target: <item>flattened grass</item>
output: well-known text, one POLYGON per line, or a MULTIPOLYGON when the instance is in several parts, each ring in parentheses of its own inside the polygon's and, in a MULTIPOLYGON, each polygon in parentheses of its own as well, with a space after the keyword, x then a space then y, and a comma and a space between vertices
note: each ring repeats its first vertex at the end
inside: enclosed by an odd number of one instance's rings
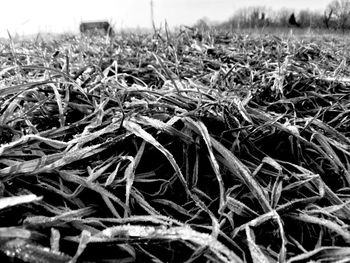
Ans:
POLYGON ((346 261, 350 256, 349 207, 350 161, 348 55, 346 43, 335 38, 330 42, 320 39, 281 38, 274 36, 261 37, 201 32, 201 39, 190 31, 183 31, 176 35, 119 35, 112 39, 97 37, 64 37, 56 41, 9 42, 1 44, 0 67, 0 174, 1 181, 0 218, 0 248, 4 259, 15 258, 29 262, 107 262, 118 260, 126 262, 255 262, 346 261))

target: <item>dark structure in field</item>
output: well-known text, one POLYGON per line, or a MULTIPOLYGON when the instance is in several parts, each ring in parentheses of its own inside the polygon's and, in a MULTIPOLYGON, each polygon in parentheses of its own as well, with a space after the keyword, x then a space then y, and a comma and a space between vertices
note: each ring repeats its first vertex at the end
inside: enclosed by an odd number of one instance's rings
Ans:
POLYGON ((80 32, 83 34, 89 33, 92 34, 97 33, 101 33, 105 35, 109 35, 110 36, 114 34, 113 28, 112 27, 109 22, 105 21, 94 21, 92 22, 82 22, 80 25, 80 32))
POLYGON ((288 22, 290 26, 300 27, 300 25, 296 20, 294 13, 292 13, 289 18, 288 22))

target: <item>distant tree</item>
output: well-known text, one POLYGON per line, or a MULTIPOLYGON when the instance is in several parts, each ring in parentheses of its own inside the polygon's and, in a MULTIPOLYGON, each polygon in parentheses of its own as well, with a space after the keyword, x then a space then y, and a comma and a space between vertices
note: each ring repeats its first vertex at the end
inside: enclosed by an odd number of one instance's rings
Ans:
POLYGON ((301 27, 312 27, 312 13, 308 10, 301 10, 298 15, 299 19, 299 23, 301 27))
POLYGON ((350 12, 350 0, 333 0, 327 7, 328 10, 329 8, 329 12, 330 16, 334 16, 336 20, 337 24, 337 28, 341 29, 344 32, 348 25, 348 23, 350 12))
POLYGON ((237 10, 234 16, 237 22, 237 26, 240 28, 244 28, 252 26, 251 25, 250 20, 251 22, 251 10, 248 8, 242 8, 238 10, 237 10))
POLYGON ((258 22, 258 26, 261 27, 269 26, 270 24, 270 20, 267 16, 266 12, 262 12, 260 15, 258 22))
POLYGON ((208 31, 210 28, 210 24, 211 24, 208 18, 206 17, 204 17, 200 19, 194 24, 194 27, 201 31, 208 31))
POLYGON ((284 8, 277 10, 270 8, 256 6, 254 7, 249 7, 238 9, 230 19, 215 26, 215 28, 219 29, 234 30, 245 28, 265 27, 282 28, 291 26, 303 27, 320 28, 324 27, 323 20, 323 14, 319 12, 315 12, 308 10, 303 10, 298 13, 298 21, 296 15, 293 10, 284 8))
POLYGON ((296 20, 294 13, 292 13, 289 18, 288 21, 289 25, 292 26, 300 27, 300 25, 296 20))
POLYGON ((324 28, 323 16, 321 12, 315 12, 315 11, 310 13, 311 19, 311 27, 314 28, 324 28))
POLYGON ((253 7, 250 11, 250 27, 262 27, 267 25, 268 24, 268 20, 266 16, 266 8, 264 7, 253 7))
POLYGON ((250 16, 250 27, 256 27, 257 23, 258 24, 260 12, 258 8, 256 8, 252 10, 250 16))
POLYGON ((333 13, 333 9, 328 5, 325 10, 324 12, 323 19, 324 24, 327 29, 331 28, 330 27, 330 23, 333 13))
POLYGON ((269 11, 264 7, 262 6, 256 6, 254 7, 247 7, 238 9, 230 19, 230 23, 232 27, 239 28, 249 28, 262 27, 267 25, 269 21, 267 12, 269 11))
POLYGON ((301 10, 298 14, 298 22, 300 25, 300 27, 307 28, 305 27, 312 28, 321 28, 325 27, 325 26, 322 13, 308 10, 301 10))
POLYGON ((288 21, 290 16, 291 10, 286 8, 281 9, 276 11, 275 12, 273 16, 274 20, 274 25, 278 27, 288 27, 289 25, 288 21))

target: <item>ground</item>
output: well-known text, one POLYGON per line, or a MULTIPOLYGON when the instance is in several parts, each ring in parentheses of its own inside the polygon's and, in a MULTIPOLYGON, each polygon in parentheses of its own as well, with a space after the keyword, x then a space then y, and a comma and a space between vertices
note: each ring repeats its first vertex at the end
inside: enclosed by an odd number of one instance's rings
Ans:
POLYGON ((349 116, 349 41, 344 35, 287 32, 283 34, 248 32, 222 32, 209 30, 205 32, 180 31, 146 35, 121 32, 112 38, 101 36, 61 36, 54 39, 5 40, 1 43, 0 94, 0 172, 1 179, 0 220, 0 247, 2 259, 30 262, 155 262, 254 262, 345 261, 350 258, 349 206, 350 161, 349 116))

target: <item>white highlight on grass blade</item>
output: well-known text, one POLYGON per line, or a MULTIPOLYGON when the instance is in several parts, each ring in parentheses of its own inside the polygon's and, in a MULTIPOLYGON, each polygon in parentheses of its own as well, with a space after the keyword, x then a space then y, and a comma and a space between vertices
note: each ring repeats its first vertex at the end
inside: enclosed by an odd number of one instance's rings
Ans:
POLYGON ((240 113, 241 115, 247 122, 252 123, 253 123, 250 117, 249 116, 249 115, 244 107, 244 105, 240 98, 239 98, 235 96, 234 98, 233 96, 232 104, 233 102, 236 106, 236 107, 240 113))
POLYGON ((60 149, 68 146, 70 144, 68 143, 48 138, 42 137, 39 135, 26 135, 24 136, 23 136, 17 140, 16 141, 1 145, 0 148, 0 156, 4 154, 7 151, 11 150, 15 147, 21 146, 21 145, 29 143, 42 142, 56 149, 60 149))
POLYGON ((224 198, 225 191, 222 178, 219 167, 219 165, 214 155, 211 140, 211 138, 208 131, 206 127, 203 123, 198 121, 196 122, 194 121, 190 118, 185 117, 184 120, 197 130, 197 133, 201 135, 207 147, 210 161, 218 182, 219 186, 219 191, 220 195, 219 197, 220 199, 219 212, 224 205, 225 201, 225 196, 224 198))
POLYGON ((283 124, 282 125, 292 134, 298 136, 300 136, 299 128, 297 125, 293 125, 288 121, 283 124))
POLYGON ((260 216, 255 218, 252 220, 240 226, 235 228, 232 236, 234 237, 241 231, 245 230, 246 235, 250 252, 254 263, 259 263, 272 262, 272 259, 268 259, 265 254, 255 242, 254 229, 261 225, 270 220, 274 220, 278 225, 279 235, 281 239, 281 243, 280 250, 278 256, 280 260, 276 262, 285 262, 286 254, 286 246, 287 242, 283 225, 282 221, 279 215, 276 210, 271 210, 271 211, 260 216))
POLYGON ((108 177, 104 185, 106 187, 113 183, 113 182, 115 179, 119 170, 119 168, 121 164, 121 162, 119 162, 114 170, 108 177))
POLYGON ((186 225, 173 227, 157 226, 158 227, 153 226, 133 225, 128 224, 124 225, 116 226, 105 229, 99 233, 92 236, 91 235, 90 242, 105 242, 111 239, 120 237, 121 238, 128 238, 129 240, 133 238, 147 238, 150 240, 171 240, 188 241, 198 248, 207 247, 217 258, 216 262, 235 263, 242 263, 243 261, 233 252, 210 234, 198 232, 186 225))
POLYGON ((269 203, 267 198, 264 193, 262 188, 254 178, 249 170, 235 155, 219 142, 212 137, 211 136, 211 141, 215 150, 222 156, 224 165, 235 175, 244 182, 258 201, 265 212, 268 212, 272 210, 272 208, 269 203))
POLYGON ((123 123, 123 127, 137 136, 143 139, 147 142, 151 144, 161 152, 164 154, 164 155, 168 160, 169 161, 176 172, 181 182, 184 186, 187 193, 190 194, 190 192, 187 186, 187 183, 176 161, 171 153, 162 145, 150 134, 144 130, 141 126, 136 123, 126 120, 123 123))
POLYGON ((188 135, 183 132, 178 130, 172 126, 176 121, 180 120, 180 118, 178 117, 174 117, 167 122, 166 123, 160 120, 148 117, 149 116, 138 116, 137 118, 133 119, 132 120, 138 123, 141 123, 148 126, 151 126, 157 129, 158 131, 167 133, 169 135, 178 137, 183 141, 186 143, 193 143, 193 139, 188 135))
POLYGON ((270 261, 263 252, 260 248, 255 242, 255 236, 253 230, 248 226, 250 225, 246 225, 245 231, 246 233, 248 244, 248 245, 253 262, 254 263, 270 263, 270 261))
POLYGON ((268 156, 266 157, 264 157, 262 161, 262 163, 264 163, 268 164, 273 167, 280 173, 282 172, 282 167, 277 161, 272 158, 268 156))
POLYGON ((287 263, 308 262, 316 262, 312 259, 317 259, 317 262, 324 262, 323 261, 324 258, 325 262, 335 262, 342 263, 349 262, 350 254, 350 248, 348 247, 325 246, 324 246, 322 247, 318 247, 311 251, 308 251, 302 254, 300 254, 291 258, 287 261, 287 263))
POLYGON ((42 200, 42 197, 39 197, 33 194, 29 194, 29 195, 18 196, 1 198, 0 201, 0 210, 5 208, 15 206, 21 204, 33 202, 42 200))
POLYGON ((9 95, 18 94, 24 91, 28 90, 37 86, 44 85, 50 83, 54 83, 53 81, 45 80, 44 81, 40 81, 28 83, 21 84, 19 85, 15 85, 7 87, 0 87, 0 97, 4 97, 9 95))
POLYGON ((59 92, 57 87, 53 84, 52 85, 51 83, 47 85, 49 86, 53 89, 55 96, 56 102, 58 107, 59 117, 60 127, 64 127, 65 123, 64 108, 64 106, 62 102, 61 96, 59 92))
MULTIPOLYGON (((146 142, 144 141, 143 141, 140 148, 139 149, 135 158, 130 158, 130 164, 126 167, 124 176, 126 179, 126 190, 125 194, 126 198, 125 205, 129 208, 130 199, 131 189, 134 182, 135 176, 135 171, 138 164, 141 158, 144 151, 146 142)), ((125 211, 124 217, 126 217, 130 214, 129 210, 130 209, 126 210, 125 211)))
POLYGON ((98 153, 106 149, 99 144, 95 145, 76 150, 72 150, 65 152, 43 156, 43 157, 31 160, 25 161, 17 165, 12 166, 4 168, 0 170, 0 177, 5 177, 11 175, 20 174, 24 174, 28 175, 36 173, 47 172, 51 171, 59 167, 63 167, 63 166, 81 159, 86 158, 93 155, 98 153))
POLYGON ((60 250, 60 234, 59 230, 55 229, 56 228, 51 228, 50 244, 51 250, 55 252, 59 252, 60 250))
POLYGON ((331 221, 333 219, 327 219, 308 214, 307 215, 304 211, 303 213, 293 214, 289 215, 290 218, 297 220, 301 222, 314 224, 323 227, 328 230, 333 232, 342 237, 346 242, 350 242, 350 233, 345 226, 346 225, 341 225, 340 223, 331 221))
POLYGON ((24 229, 19 227, 1 227, 0 230, 0 238, 2 241, 6 239, 17 238, 26 239, 30 239, 32 235, 31 230, 24 229))
POLYGON ((79 256, 83 253, 88 244, 90 240, 91 234, 89 231, 85 230, 82 230, 80 238, 78 248, 75 255, 74 256, 68 263, 74 263, 78 260, 79 256))

